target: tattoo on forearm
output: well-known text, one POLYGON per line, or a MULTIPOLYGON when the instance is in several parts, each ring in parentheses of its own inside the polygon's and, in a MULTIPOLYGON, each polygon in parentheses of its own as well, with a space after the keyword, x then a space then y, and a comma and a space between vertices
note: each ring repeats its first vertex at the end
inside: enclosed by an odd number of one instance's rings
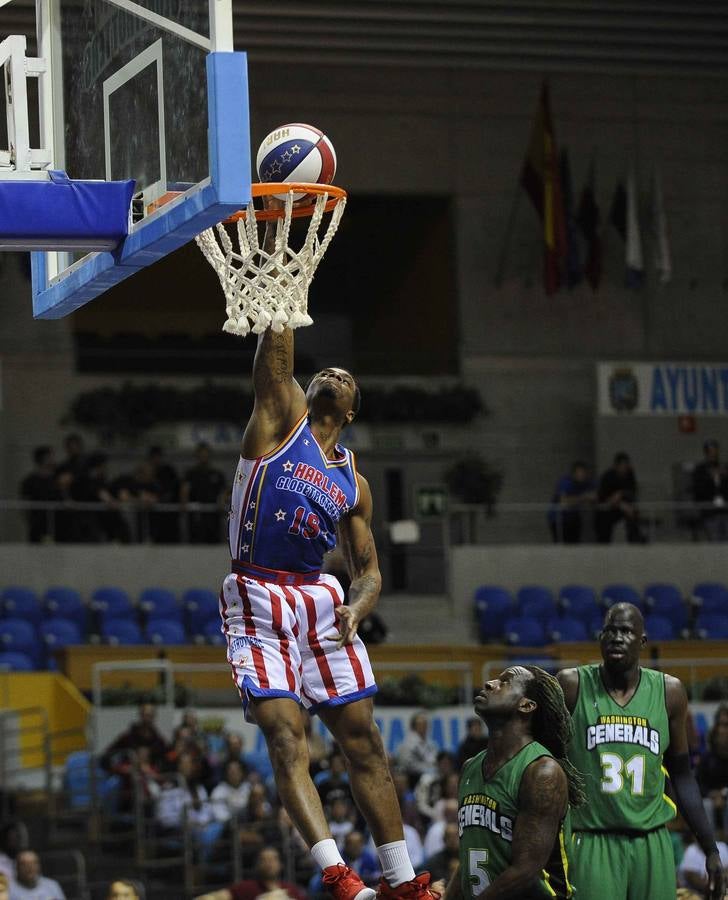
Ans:
POLYGON ((274 380, 278 383, 282 383, 290 379, 292 374, 291 369, 291 356, 288 339, 285 333, 274 334, 273 342, 274 358, 274 364, 272 372, 274 380))
POLYGON ((349 592, 350 602, 352 603, 361 602, 365 604, 369 603, 373 604, 377 598, 379 590, 379 586, 378 579, 372 575, 364 575, 352 581, 349 592))

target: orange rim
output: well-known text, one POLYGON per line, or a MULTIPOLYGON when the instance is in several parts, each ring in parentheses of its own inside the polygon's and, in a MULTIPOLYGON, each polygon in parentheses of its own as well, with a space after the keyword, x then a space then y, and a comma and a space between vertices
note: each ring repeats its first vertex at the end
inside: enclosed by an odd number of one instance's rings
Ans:
MULTIPOLYGON (((289 193, 301 193, 319 195, 326 193, 330 196, 325 205, 325 212, 332 211, 339 201, 347 197, 346 191, 338 187, 326 184, 298 182, 269 182, 267 183, 252 183, 251 188, 251 194, 252 198, 289 193)), ((256 221, 268 221, 283 218, 285 210, 281 208, 269 209, 256 209, 255 214, 256 221)), ((294 205, 291 215, 292 218, 310 217, 315 209, 315 202, 303 202, 300 206, 294 205)), ((232 223, 246 217, 247 210, 242 209, 225 219, 224 223, 232 223)))

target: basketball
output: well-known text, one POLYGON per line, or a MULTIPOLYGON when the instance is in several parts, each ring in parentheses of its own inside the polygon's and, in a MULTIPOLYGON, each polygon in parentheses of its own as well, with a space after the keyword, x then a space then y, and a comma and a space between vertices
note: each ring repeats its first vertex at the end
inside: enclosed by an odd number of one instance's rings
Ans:
MULTIPOLYGON (((298 123, 293 123, 278 127, 269 133, 260 144, 257 155, 256 164, 260 182, 292 182, 331 183, 336 171, 336 156, 334 148, 328 137, 320 130, 310 125, 298 123)), ((294 201, 307 196, 302 193, 294 194, 294 201)), ((279 199, 285 199, 286 194, 281 194, 279 199)))

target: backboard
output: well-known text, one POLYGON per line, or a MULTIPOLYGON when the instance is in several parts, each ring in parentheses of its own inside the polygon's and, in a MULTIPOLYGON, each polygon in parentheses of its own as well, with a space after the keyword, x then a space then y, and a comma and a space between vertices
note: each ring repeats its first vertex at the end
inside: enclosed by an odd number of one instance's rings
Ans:
POLYGON ((67 314, 138 270, 183 245, 201 231, 246 205, 250 195, 250 159, 246 56, 233 51, 232 0, 36 0, 37 56, 47 64, 39 79, 40 142, 50 153, 52 169, 65 170, 72 179, 137 180, 129 235, 113 253, 32 253, 34 316, 51 319, 67 314))

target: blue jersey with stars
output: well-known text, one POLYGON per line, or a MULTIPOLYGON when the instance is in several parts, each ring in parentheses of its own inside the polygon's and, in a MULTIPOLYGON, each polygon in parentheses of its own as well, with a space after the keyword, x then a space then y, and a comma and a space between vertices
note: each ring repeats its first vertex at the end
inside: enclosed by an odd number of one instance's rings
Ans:
POLYGON ((336 527, 339 520, 358 504, 359 493, 354 454, 337 443, 333 460, 327 459, 312 432, 305 415, 284 442, 269 454, 253 459, 240 458, 233 487, 229 529, 231 559, 266 569, 300 573, 319 572, 324 555, 336 546, 336 527))

